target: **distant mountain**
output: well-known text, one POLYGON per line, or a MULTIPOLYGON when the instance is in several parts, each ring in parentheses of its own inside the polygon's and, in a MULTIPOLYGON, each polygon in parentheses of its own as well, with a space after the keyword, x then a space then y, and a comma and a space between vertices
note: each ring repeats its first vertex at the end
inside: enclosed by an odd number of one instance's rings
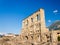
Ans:
POLYGON ((60 30, 60 20, 59 20, 57 21, 56 21, 53 23, 48 27, 50 31, 51 30, 53 30, 51 29, 56 30, 60 30))

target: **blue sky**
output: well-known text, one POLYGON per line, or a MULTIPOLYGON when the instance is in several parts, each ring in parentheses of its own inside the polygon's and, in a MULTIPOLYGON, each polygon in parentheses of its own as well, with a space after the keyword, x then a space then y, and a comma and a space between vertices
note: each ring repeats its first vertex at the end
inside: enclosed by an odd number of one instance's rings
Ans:
POLYGON ((22 22, 22 20, 37 10, 41 8, 42 8, 46 11, 45 12, 46 26, 48 26, 52 23, 57 20, 60 20, 60 0, 0 0, 0 33, 17 33, 17 34, 21 32, 22 22))

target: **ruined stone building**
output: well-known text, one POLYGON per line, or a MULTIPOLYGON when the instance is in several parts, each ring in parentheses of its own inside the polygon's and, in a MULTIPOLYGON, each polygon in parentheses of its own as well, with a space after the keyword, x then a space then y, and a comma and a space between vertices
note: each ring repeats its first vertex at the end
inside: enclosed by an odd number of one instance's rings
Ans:
POLYGON ((47 43, 47 41, 49 41, 49 31, 46 27, 45 24, 45 20, 44 9, 42 9, 38 10, 38 11, 34 13, 30 16, 22 21, 22 34, 21 32, 22 37, 22 41, 23 45, 39 45, 47 43), (47 38, 48 35, 48 39, 47 38))
POLYGON ((23 20, 22 23, 22 27, 21 34, 18 35, 20 36, 14 36, 10 37, 12 36, 8 37, 10 36, 5 36, 2 38, 0 38, 0 45, 60 45, 60 30, 52 30, 54 29, 50 30, 47 28, 46 27, 45 23, 46 25, 45 20, 45 14, 44 9, 39 9, 39 10, 28 17, 23 20), (5 42, 4 43, 4 41, 5 41, 5 42))
POLYGON ((60 34, 60 30, 51 30, 50 32, 48 28, 46 28, 45 21, 45 14, 44 9, 39 9, 39 10, 28 17, 22 21, 22 28, 21 37, 21 41, 22 43, 20 44, 25 45, 57 45, 58 43, 58 39, 57 39, 60 34))

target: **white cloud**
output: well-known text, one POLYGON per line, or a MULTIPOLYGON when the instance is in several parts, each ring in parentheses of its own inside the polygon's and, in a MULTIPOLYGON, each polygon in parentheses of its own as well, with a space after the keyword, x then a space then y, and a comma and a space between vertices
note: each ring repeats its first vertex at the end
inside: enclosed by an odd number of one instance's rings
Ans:
POLYGON ((52 20, 48 20, 49 24, 51 21, 52 20))
POLYGON ((58 11, 59 10, 54 10, 53 13, 57 13, 58 11))

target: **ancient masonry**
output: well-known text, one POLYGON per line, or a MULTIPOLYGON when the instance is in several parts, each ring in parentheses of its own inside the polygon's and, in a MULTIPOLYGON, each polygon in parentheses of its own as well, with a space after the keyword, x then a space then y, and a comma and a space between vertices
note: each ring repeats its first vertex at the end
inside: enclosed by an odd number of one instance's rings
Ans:
POLYGON ((45 12, 44 14, 44 9, 39 9, 38 11, 34 13, 30 16, 22 21, 22 34, 21 32, 22 40, 22 45, 57 45, 58 43, 56 42, 58 42, 57 38, 60 34, 60 31, 59 30, 53 31, 54 30, 50 31, 48 31, 50 30, 46 28, 45 23, 45 14, 44 16, 45 12))
POLYGON ((44 9, 40 8, 42 9, 40 9, 36 12, 31 15, 27 18, 22 21, 22 27, 21 34, 17 35, 18 36, 12 35, 13 36, 9 35, 11 36, 5 36, 1 38, 0 39, 0 45, 60 45, 60 40, 58 40, 58 38, 60 35, 60 30, 50 30, 50 32, 48 28, 46 28, 45 21, 45 17, 44 13, 45 15, 44 9))

